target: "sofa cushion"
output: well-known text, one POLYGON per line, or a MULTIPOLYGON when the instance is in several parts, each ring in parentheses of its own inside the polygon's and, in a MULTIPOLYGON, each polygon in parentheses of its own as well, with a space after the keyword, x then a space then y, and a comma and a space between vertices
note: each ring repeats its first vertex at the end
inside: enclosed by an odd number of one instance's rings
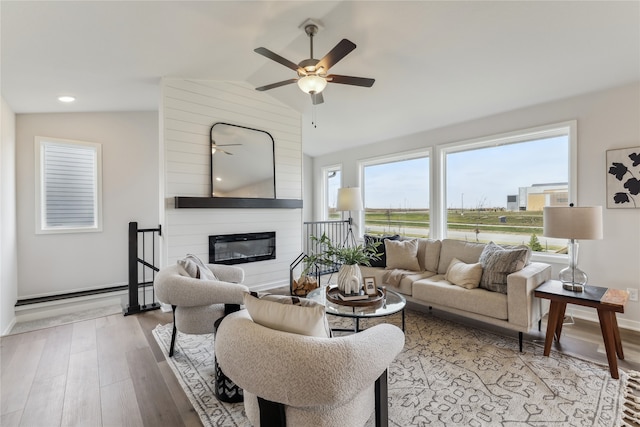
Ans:
POLYGON ((483 271, 481 263, 468 264, 461 261, 454 257, 444 277, 448 281, 455 285, 460 286, 466 289, 473 289, 479 286, 483 271))
POLYGON ((418 260, 420 264, 421 270, 424 270, 433 272, 437 272, 441 248, 441 242, 438 240, 423 238, 418 238, 418 260))
POLYGON ((308 299, 292 296, 251 293, 246 292, 244 296, 244 304, 249 314, 254 322, 266 327, 277 330, 303 335, 319 337, 330 337, 330 330, 326 316, 324 305, 308 299))
POLYGON ((384 242, 386 240, 396 240, 400 239, 400 235, 386 236, 377 236, 364 234, 364 238, 365 246, 369 246, 377 242, 380 242, 376 249, 380 255, 379 259, 370 261, 370 267, 386 267, 386 250, 384 242))
POLYGON ((413 293, 412 297, 420 301, 433 304, 437 306, 448 307, 458 310, 485 316, 496 319, 504 320, 508 320, 508 310, 507 295, 497 292, 493 292, 480 288, 470 289, 466 289, 459 286, 453 286, 450 282, 446 281, 442 275, 436 275, 429 278, 419 280, 413 283, 413 293))
POLYGON ((521 270, 525 265, 530 256, 530 248, 525 246, 515 247, 503 247, 491 241, 484 249, 480 257, 480 262, 483 268, 482 276, 479 287, 489 290, 507 294, 507 276, 512 273, 521 270))
POLYGON ((413 271, 421 271, 417 256, 418 244, 417 238, 399 241, 385 240, 385 244, 387 260, 387 269, 401 269, 413 271))
POLYGON ((466 241, 450 239, 443 239, 441 245, 442 245, 440 255, 437 272, 439 274, 445 274, 453 258, 456 258, 463 262, 470 264, 477 263, 483 250, 486 245, 481 243, 466 242, 466 241))
POLYGON ((177 262, 179 274, 193 278, 196 278, 206 280, 218 280, 214 273, 195 255, 191 254, 187 254, 184 259, 179 259, 177 262))

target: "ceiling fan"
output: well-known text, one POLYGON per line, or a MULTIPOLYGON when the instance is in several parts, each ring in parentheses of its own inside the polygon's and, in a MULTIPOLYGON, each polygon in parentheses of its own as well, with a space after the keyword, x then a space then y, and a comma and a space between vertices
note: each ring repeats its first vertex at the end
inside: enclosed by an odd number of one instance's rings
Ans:
POLYGON ((213 155, 217 153, 217 152, 221 152, 228 155, 233 155, 233 153, 227 151, 219 147, 239 146, 243 145, 241 143, 227 144, 217 144, 213 138, 213 125, 210 130, 210 138, 211 154, 213 155))
POLYGON ((320 60, 313 58, 313 37, 318 33, 318 25, 309 22, 304 28, 310 40, 310 58, 302 60, 298 65, 263 47, 256 48, 254 51, 297 72, 298 77, 255 88, 259 91, 264 91, 296 82, 302 91, 311 95, 313 105, 324 103, 322 92, 328 83, 336 83, 366 87, 371 87, 375 81, 374 79, 333 74, 327 74, 330 68, 356 48, 356 44, 344 38, 328 53, 320 60))

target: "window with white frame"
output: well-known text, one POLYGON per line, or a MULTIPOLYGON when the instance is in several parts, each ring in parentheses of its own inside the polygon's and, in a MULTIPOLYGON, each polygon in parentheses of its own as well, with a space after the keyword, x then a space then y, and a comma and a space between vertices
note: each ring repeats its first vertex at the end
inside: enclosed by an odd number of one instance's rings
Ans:
POLYGON ((536 252, 562 252, 566 246, 566 239, 543 238, 543 206, 567 206, 574 198, 572 164, 575 164, 575 121, 563 124, 509 134, 505 136, 484 138, 472 141, 448 145, 441 150, 444 160, 445 201, 441 214, 446 222, 444 237, 483 243, 491 241, 502 244, 528 245, 536 252))
POLYGON ((407 236, 428 237, 430 233, 430 167, 428 151, 417 152, 385 157, 361 162, 360 169, 362 178, 364 214, 364 234, 399 234, 407 236))
POLYGON ((36 233, 60 233, 101 231, 101 145, 96 143, 64 140, 44 137, 35 137, 36 166, 36 233))
POLYGON ((336 165, 323 168, 323 185, 324 189, 323 194, 323 220, 338 220, 341 218, 340 213, 336 210, 337 204, 337 196, 338 190, 341 186, 341 166, 336 165))

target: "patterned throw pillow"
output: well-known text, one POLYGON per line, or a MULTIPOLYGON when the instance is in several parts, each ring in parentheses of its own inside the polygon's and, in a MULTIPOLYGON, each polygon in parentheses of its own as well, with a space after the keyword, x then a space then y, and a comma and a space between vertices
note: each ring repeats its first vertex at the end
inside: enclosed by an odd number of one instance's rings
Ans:
POLYGON ((386 253, 384 241, 387 240, 396 240, 400 239, 400 235, 386 236, 377 236, 364 234, 364 238, 365 246, 369 246, 374 244, 378 242, 382 243, 376 247, 377 252, 381 254, 379 259, 370 261, 370 267, 386 267, 386 253))
POLYGON ((401 269, 413 271, 420 271, 421 269, 417 258, 418 244, 417 239, 411 239, 409 240, 396 241, 388 240, 384 240, 387 259, 387 269, 401 269))
POLYGON ((483 268, 482 276, 479 287, 489 290, 506 294, 507 292, 507 276, 510 274, 520 270, 525 266, 530 256, 530 250, 527 246, 511 247, 503 247, 490 241, 485 247, 480 257, 479 261, 483 268))
POLYGON ((308 299, 291 296, 264 294, 253 292, 246 292, 244 296, 244 304, 249 314, 254 322, 269 328, 286 332, 309 336, 322 337, 330 337, 331 333, 326 316, 324 305, 308 299))
POLYGON ((192 254, 187 254, 185 258, 177 261, 179 268, 180 274, 186 276, 206 280, 210 280, 217 281, 218 279, 212 271, 196 256, 192 254))
POLYGON ((483 273, 482 265, 480 263, 468 264, 454 258, 451 262, 444 279, 455 285, 460 286, 466 289, 473 289, 478 287, 483 273))

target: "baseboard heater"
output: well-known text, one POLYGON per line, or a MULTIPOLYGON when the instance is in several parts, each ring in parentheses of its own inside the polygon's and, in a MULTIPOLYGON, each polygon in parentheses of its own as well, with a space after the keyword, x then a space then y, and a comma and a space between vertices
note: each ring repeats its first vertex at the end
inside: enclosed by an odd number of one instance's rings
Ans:
POLYGON ((47 296, 23 299, 18 300, 15 305, 17 307, 33 304, 50 302, 87 296, 96 295, 120 291, 124 291, 128 290, 128 285, 122 285, 120 286, 110 287, 90 290, 73 292, 47 296))

